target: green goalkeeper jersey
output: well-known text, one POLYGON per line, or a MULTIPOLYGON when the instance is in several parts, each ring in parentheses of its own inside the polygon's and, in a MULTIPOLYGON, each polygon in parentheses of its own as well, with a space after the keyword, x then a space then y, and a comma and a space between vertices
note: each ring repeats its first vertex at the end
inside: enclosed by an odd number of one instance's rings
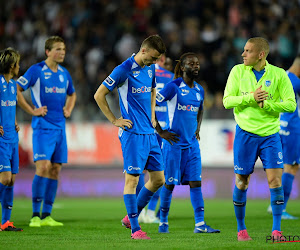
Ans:
POLYGON ((279 116, 281 112, 294 112, 296 108, 295 96, 292 85, 289 78, 284 70, 270 64, 266 61, 265 71, 261 79, 257 82, 254 72, 252 70, 253 66, 245 66, 244 64, 240 64, 233 67, 229 75, 226 86, 223 99, 223 104, 226 109, 234 108, 234 114, 236 122, 243 130, 262 136, 267 136, 278 132, 280 127, 279 116), (254 91, 262 85, 262 89, 269 93, 268 94, 267 100, 264 101, 264 107, 260 108, 254 98, 254 91))

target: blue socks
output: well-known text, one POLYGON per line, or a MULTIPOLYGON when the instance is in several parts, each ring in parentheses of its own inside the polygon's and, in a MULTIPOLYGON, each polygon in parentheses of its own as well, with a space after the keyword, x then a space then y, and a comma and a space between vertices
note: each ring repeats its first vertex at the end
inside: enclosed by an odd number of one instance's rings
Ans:
POLYGON ((237 227, 238 231, 246 229, 245 222, 245 215, 247 196, 247 189, 245 190, 241 190, 236 187, 236 184, 233 193, 233 201, 234 207, 237 223, 237 227))
POLYGON ((289 199, 292 188, 293 181, 295 176, 289 173, 283 173, 282 178, 282 185, 284 192, 284 203, 283 210, 287 209, 286 208, 287 203, 289 199))
POLYGON ((46 178, 45 190, 43 207, 42 212, 42 218, 44 218, 51 214, 52 209, 54 201, 56 196, 58 184, 58 180, 46 178))
POLYGON ((1 200, 2 206, 2 224, 6 223, 9 219, 10 220, 13 203, 13 186, 6 186, 2 185, 2 186, 7 187, 3 190, 2 197, 2 202, 1 200))
POLYGON ((155 211, 156 209, 156 208, 158 201, 160 193, 162 188, 159 188, 154 194, 150 201, 148 205, 148 210, 152 210, 155 211))
POLYGON ((141 175, 140 173, 139 179, 138 186, 137 184, 136 191, 136 197, 138 197, 139 193, 145 184, 145 175, 143 172, 141 175))
POLYGON ((141 229, 138 222, 138 216, 137 201, 136 194, 124 194, 124 201, 128 216, 130 221, 132 232, 133 233, 141 229))
POLYGON ((33 179, 32 186, 32 200, 33 216, 40 216, 40 210, 41 204, 44 199, 45 190, 46 186, 47 178, 36 175, 35 175, 33 179))
POLYGON ((284 193, 282 185, 281 187, 275 188, 270 188, 271 199, 271 203, 273 219, 273 226, 272 231, 276 230, 281 231, 280 229, 281 227, 281 217, 284 204, 284 193))
POLYGON ((148 204, 154 193, 149 190, 144 186, 140 191, 139 196, 138 194, 137 201, 138 215, 139 215, 143 208, 148 204))
POLYGON ((164 185, 161 190, 160 199, 161 197, 160 212, 160 222, 163 223, 167 223, 168 221, 168 216, 171 203, 172 197, 172 191, 168 190, 164 185))
POLYGON ((204 222, 204 201, 203 199, 201 187, 197 187, 195 188, 190 188, 190 197, 192 205, 194 210, 195 220, 195 224, 199 223, 200 222, 204 222))

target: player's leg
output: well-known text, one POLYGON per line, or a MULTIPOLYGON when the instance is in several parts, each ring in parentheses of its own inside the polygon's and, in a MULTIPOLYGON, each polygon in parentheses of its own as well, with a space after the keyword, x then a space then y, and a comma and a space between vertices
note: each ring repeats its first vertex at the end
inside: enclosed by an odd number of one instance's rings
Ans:
POLYGON ((160 197, 161 198, 160 207, 160 216, 159 233, 169 233, 168 217, 171 204, 172 197, 172 193, 174 189, 175 185, 174 184, 168 185, 166 184, 162 187, 160 197))
POLYGON ((147 214, 146 214, 148 219, 148 223, 159 223, 159 219, 156 217, 155 212, 156 208, 159 198, 162 187, 155 192, 148 205, 147 214))
POLYGON ((282 219, 298 219, 298 217, 293 216, 286 212, 286 209, 287 203, 289 199, 293 184, 294 178, 299 168, 299 164, 292 164, 294 165, 288 164, 284 164, 284 172, 282 176, 282 184, 284 192, 284 203, 283 210, 282 219))
POLYGON ((51 216, 53 206, 56 196, 58 186, 58 182, 62 166, 62 163, 67 163, 68 159, 67 157, 68 153, 66 137, 65 130, 52 130, 52 135, 55 141, 55 147, 51 159, 51 164, 49 168, 47 168, 47 178, 45 188, 45 193, 41 221, 41 226, 63 226, 63 223, 55 221, 51 216))
MULTIPOLYGON (((136 193, 137 198, 139 194, 139 193, 144 186, 145 184, 145 173, 143 172, 139 177, 138 186, 137 184, 136 193)), ((139 223, 147 223, 148 221, 147 215, 146 213, 146 209, 144 208, 141 212, 138 218, 139 223)))
POLYGON ((234 142, 234 164, 235 182, 235 186, 233 192, 233 202, 235 214, 237 222, 237 230, 238 232, 237 237, 238 241, 247 241, 252 240, 247 231, 245 223, 245 215, 247 199, 247 192, 250 179, 250 176, 253 172, 255 163, 258 157, 259 137, 242 130, 237 124, 236 128, 236 132, 234 142))
POLYGON ((19 171, 19 162, 18 143, 7 144, 5 149, 6 153, 2 154, 3 145, 2 142, 0 147, 1 163, 0 161, 2 167, 0 171, 0 189, 2 209, 2 220, 1 231, 23 231, 23 229, 15 227, 12 222, 10 222, 11 215, 13 204, 13 194, 14 188, 15 176, 19 171))
POLYGON ((284 193, 282 185, 283 162, 282 145, 280 137, 278 133, 273 135, 266 138, 262 138, 262 143, 260 148, 261 150, 260 155, 264 168, 266 172, 268 182, 270 190, 270 198, 272 210, 273 219, 272 234, 275 237, 281 237, 281 219, 284 202, 284 193))

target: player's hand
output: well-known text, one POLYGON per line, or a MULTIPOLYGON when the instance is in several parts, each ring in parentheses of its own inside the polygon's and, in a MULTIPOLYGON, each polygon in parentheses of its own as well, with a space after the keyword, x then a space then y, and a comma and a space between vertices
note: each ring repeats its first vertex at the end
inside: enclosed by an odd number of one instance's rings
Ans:
POLYGON ((20 131, 20 127, 19 127, 18 123, 15 123, 15 129, 18 133, 20 131))
POLYGON ((3 126, 0 126, 0 135, 3 136, 4 134, 3 126))
POLYGON ((153 128, 156 128, 157 124, 156 119, 155 121, 155 117, 153 120, 153 117, 151 121, 153 128))
POLYGON ((122 117, 118 119, 117 119, 111 123, 114 123, 112 124, 118 127, 120 127, 124 129, 126 129, 127 126, 128 129, 132 128, 133 123, 132 121, 128 119, 123 119, 122 117))
POLYGON ((43 106, 39 108, 35 108, 33 112, 33 116, 44 116, 46 115, 48 110, 47 111, 47 106, 43 106))
POLYGON ((71 112, 65 107, 63 107, 63 111, 64 115, 65 118, 69 118, 71 116, 71 112))
POLYGON ((197 140, 200 141, 200 130, 197 129, 195 133, 196 137, 197 140))
POLYGON ((162 130, 159 134, 162 138, 166 140, 172 145, 173 145, 174 141, 176 144, 179 140, 179 136, 180 137, 178 134, 170 132, 167 130, 162 130))
POLYGON ((257 103, 263 102, 263 101, 267 99, 268 95, 268 91, 267 93, 266 91, 261 89, 262 87, 262 85, 256 89, 254 93, 254 98, 257 103))
POLYGON ((262 101, 263 102, 258 102, 259 107, 262 108, 264 107, 264 102, 262 101))

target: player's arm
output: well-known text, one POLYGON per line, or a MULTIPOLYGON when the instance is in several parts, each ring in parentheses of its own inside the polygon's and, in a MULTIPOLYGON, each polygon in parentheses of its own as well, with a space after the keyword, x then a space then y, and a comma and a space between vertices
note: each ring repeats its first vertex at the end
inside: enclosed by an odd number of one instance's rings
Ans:
POLYGON ((64 115, 67 119, 68 118, 70 117, 72 112, 74 108, 77 97, 76 93, 74 91, 71 95, 67 95, 67 97, 65 105, 63 108, 64 115))
POLYGON ((156 128, 158 122, 157 121, 155 113, 156 99, 156 89, 154 88, 152 88, 151 93, 151 122, 153 127, 156 128))
POLYGON ((295 111, 296 107, 295 94, 290 80, 286 73, 282 70, 282 72, 280 82, 278 85, 279 94, 282 101, 280 102, 276 102, 268 100, 264 101, 263 108, 267 111, 274 111, 279 113, 282 112, 287 112, 291 113, 295 111))
POLYGON ((200 129, 203 117, 203 109, 199 109, 197 115, 197 125, 196 136, 197 140, 200 140, 200 129))
POLYGON ((112 112, 110 108, 106 99, 106 95, 110 93, 110 90, 103 84, 101 84, 97 90, 94 96, 94 98, 99 107, 108 120, 114 125, 118 127, 125 129, 125 127, 131 128, 132 126, 132 121, 131 121, 127 119, 123 119, 122 117, 118 119, 115 116, 112 112))
POLYGON ((22 93, 25 90, 19 85, 17 85, 17 100, 18 104, 23 110, 31 115, 36 116, 45 116, 47 113, 47 106, 43 106, 39 108, 32 108, 29 104, 24 97, 22 93))
POLYGON ((245 95, 239 95, 239 80, 240 82, 239 75, 240 73, 238 68, 235 66, 231 71, 227 80, 226 86, 225 88, 223 100, 223 104, 226 109, 230 109, 233 108, 243 105, 248 105, 249 103, 256 102, 254 98, 254 93, 249 93, 245 95))
POLYGON ((20 130, 20 128, 17 122, 17 117, 15 117, 15 128, 18 133, 20 130))

